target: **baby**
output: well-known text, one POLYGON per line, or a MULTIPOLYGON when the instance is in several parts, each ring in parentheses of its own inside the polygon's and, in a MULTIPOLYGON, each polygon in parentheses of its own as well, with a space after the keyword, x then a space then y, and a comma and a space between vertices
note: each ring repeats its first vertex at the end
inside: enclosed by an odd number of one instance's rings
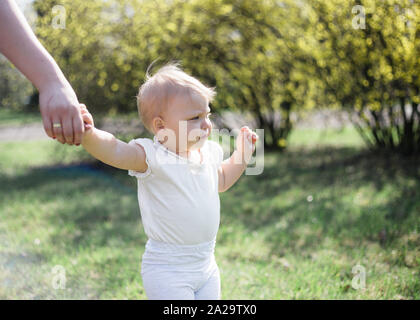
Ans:
POLYGON ((139 113, 146 129, 154 135, 153 140, 146 138, 133 139, 128 144, 117 139, 111 134, 95 128, 93 118, 84 105, 80 105, 86 129, 82 139, 82 145, 92 156, 109 165, 128 171, 129 175, 138 178, 138 201, 145 232, 148 238, 141 265, 141 273, 146 296, 150 299, 178 300, 183 299, 220 299, 220 274, 214 255, 215 244, 220 218, 220 202, 218 193, 228 190, 241 176, 252 156, 258 136, 247 127, 242 127, 236 141, 236 149, 229 159, 223 160, 223 150, 219 144, 208 139, 212 129, 209 104, 216 92, 182 71, 177 64, 168 64, 157 71, 152 77, 147 73, 145 82, 141 87, 137 96, 139 113))

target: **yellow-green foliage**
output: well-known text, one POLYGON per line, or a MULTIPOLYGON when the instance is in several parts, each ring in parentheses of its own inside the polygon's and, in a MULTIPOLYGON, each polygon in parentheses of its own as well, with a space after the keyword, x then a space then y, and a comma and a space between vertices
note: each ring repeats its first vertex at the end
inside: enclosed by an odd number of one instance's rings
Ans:
POLYGON ((420 80, 418 76, 419 67, 419 18, 420 6, 418 1, 374 0, 357 1, 345 0, 262 1, 258 0, 204 0, 180 1, 124 0, 100 1, 65 0, 59 3, 66 9, 66 29, 56 29, 52 27, 54 0, 33 2, 39 16, 36 32, 66 74, 81 100, 93 110, 103 112, 132 111, 136 109, 135 96, 144 78, 147 67, 156 59, 160 59, 157 65, 173 60, 179 60, 186 71, 194 75, 208 85, 216 86, 218 94, 213 105, 215 111, 230 109, 250 112, 256 118, 256 127, 265 129, 265 145, 284 148, 293 125, 291 113, 319 106, 337 106, 360 112, 360 122, 371 126, 371 136, 364 136, 366 143, 415 150, 420 143, 419 124, 420 80), (406 103, 413 107, 411 125, 398 126, 402 117, 408 117, 409 113, 405 108, 406 103), (280 112, 281 120, 266 116, 274 111, 280 112), (362 12, 355 5, 362 6, 365 15, 364 26, 360 26, 362 12), (381 120, 384 112, 391 118, 388 122, 381 120), (392 109, 399 104, 400 108, 392 109))
POLYGON ((420 68, 420 40, 419 36, 420 6, 419 1, 399 1, 393 0, 379 1, 371 0, 358 2, 347 0, 320 1, 308 0, 305 10, 310 23, 314 26, 307 35, 307 39, 302 40, 302 50, 310 52, 315 59, 326 86, 330 88, 340 103, 359 109, 368 106, 373 110, 378 110, 383 106, 388 105, 403 96, 415 103, 420 103, 420 79, 418 75, 420 68), (359 3, 364 7, 365 21, 364 29, 359 18, 363 12, 352 8, 359 3), (312 42, 316 41, 319 46, 318 50, 313 51, 312 42))
POLYGON ((85 1, 77 0, 59 2, 67 10, 66 29, 54 29, 51 24, 55 14, 51 10, 56 1, 36 1, 34 5, 39 15, 37 33, 46 47, 56 59, 75 88, 80 100, 86 103, 91 109, 109 112, 135 110, 135 95, 144 78, 145 71, 153 60, 160 59, 159 64, 178 59, 186 71, 193 74, 208 85, 216 86, 218 95, 213 107, 217 110, 228 109, 250 111, 256 116, 259 128, 265 128, 271 144, 275 145, 279 141, 285 141, 292 125, 289 117, 292 109, 302 107, 308 103, 308 78, 304 76, 302 60, 297 49, 297 40, 300 36, 296 18, 299 12, 293 1, 286 1, 289 7, 286 11, 274 1, 217 1, 213 0, 195 1, 147 1, 133 0, 111 1, 85 1), (283 113, 280 129, 275 127, 272 119, 264 119, 263 114, 279 109, 283 113))

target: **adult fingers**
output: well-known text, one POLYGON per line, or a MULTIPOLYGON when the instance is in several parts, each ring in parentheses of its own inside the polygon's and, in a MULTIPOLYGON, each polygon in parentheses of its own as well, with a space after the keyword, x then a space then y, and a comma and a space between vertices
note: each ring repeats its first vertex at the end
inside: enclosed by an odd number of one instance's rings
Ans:
POLYGON ((74 138, 73 135, 73 125, 72 118, 68 116, 63 119, 62 117, 63 133, 65 141, 66 144, 73 145, 74 138))
POLYGON ((50 118, 46 116, 44 116, 42 117, 43 125, 44 129, 47 135, 51 138, 55 138, 54 134, 53 133, 52 126, 52 122, 50 118))
POLYGON ((75 145, 80 145, 84 131, 84 125, 82 117, 82 115, 79 111, 72 119, 74 141, 73 141, 75 145))
POLYGON ((61 120, 57 117, 53 117, 52 120, 51 124, 52 126, 52 133, 55 138, 56 136, 57 141, 58 141, 63 144, 65 143, 65 140, 63 134, 63 130, 61 120))

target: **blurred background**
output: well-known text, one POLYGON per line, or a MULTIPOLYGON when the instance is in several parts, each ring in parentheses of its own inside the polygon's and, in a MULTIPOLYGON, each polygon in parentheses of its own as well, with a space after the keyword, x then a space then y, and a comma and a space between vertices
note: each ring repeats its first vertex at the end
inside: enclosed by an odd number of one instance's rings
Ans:
MULTIPOLYGON (((216 87, 217 95, 211 106, 215 128, 239 129, 243 124, 264 131, 264 172, 257 176, 244 176, 228 191, 221 194, 221 224, 217 240, 216 257, 221 270, 223 299, 420 299, 420 24, 420 2, 412 0, 339 0, 199 0, 94 0, 30 1, 20 0, 19 5, 37 36, 57 62, 78 96, 92 113, 97 127, 108 131, 125 141, 138 137, 152 137, 145 130, 138 115, 135 96, 145 77, 147 67, 158 58, 151 72, 167 62, 179 61, 183 69, 207 85, 216 87)), ((136 180, 123 171, 101 164, 79 147, 64 146, 48 138, 43 129, 38 103, 38 91, 4 57, 0 58, 0 299, 146 299, 141 283, 140 262, 146 240, 139 213, 136 180)), ((232 150, 224 145, 226 159, 232 150)))

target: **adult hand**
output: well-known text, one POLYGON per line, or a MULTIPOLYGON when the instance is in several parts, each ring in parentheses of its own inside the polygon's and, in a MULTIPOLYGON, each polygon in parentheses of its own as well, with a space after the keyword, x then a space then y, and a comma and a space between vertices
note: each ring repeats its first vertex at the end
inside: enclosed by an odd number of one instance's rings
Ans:
POLYGON ((39 90, 40 109, 45 130, 48 136, 52 138, 56 137, 61 143, 74 144, 80 144, 84 130, 81 113, 78 107, 78 100, 71 86, 53 58, 42 45, 36 37, 14 0, 0 0, 0 52, 6 56, 39 90))
POLYGON ((70 86, 63 86, 58 83, 55 83, 40 90, 39 101, 44 128, 48 136, 56 139, 63 144, 76 145, 80 145, 82 141, 82 136, 84 131, 84 127, 81 113, 79 108, 79 104, 76 96, 73 90, 70 86))

